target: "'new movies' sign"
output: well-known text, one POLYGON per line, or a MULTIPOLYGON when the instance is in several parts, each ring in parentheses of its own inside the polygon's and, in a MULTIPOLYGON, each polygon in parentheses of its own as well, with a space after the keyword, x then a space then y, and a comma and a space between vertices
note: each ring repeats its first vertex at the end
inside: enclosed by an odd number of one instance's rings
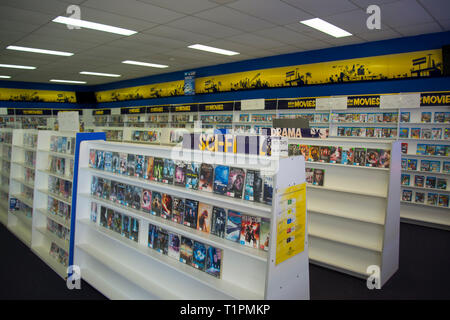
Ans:
POLYGON ((450 92, 436 92, 434 93, 422 93, 421 96, 421 106, 445 106, 450 105, 450 92))

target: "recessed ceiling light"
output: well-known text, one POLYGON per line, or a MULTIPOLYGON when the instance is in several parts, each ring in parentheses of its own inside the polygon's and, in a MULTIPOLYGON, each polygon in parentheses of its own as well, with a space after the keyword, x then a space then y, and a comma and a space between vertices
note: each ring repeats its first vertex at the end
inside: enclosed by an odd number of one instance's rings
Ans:
POLYGON ((31 48, 27 47, 15 46, 9 46, 5 49, 13 50, 29 52, 36 53, 46 54, 53 55, 68 56, 72 56, 73 54, 74 53, 58 51, 42 49, 31 48))
POLYGON ((66 80, 52 79, 48 81, 53 82, 66 83, 81 84, 85 84, 88 82, 82 81, 66 80))
POLYGON ((4 78, 7 79, 12 77, 10 76, 0 75, 0 78, 4 78))
POLYGON ((73 26, 78 26, 84 28, 97 30, 112 33, 128 36, 132 35, 137 33, 137 31, 121 28, 103 24, 87 21, 79 19, 70 18, 62 16, 59 16, 51 21, 55 22, 73 26))
POLYGON ((232 55, 236 55, 240 53, 228 50, 212 47, 199 44, 194 44, 196 45, 191 45, 187 47, 189 48, 211 52, 219 54, 227 55, 231 56, 232 55))
POLYGON ((119 77, 122 75, 115 74, 103 73, 93 72, 83 71, 81 72, 80 73, 80 74, 87 75, 101 76, 110 77, 119 77))
POLYGON ((126 61, 122 61, 122 63, 127 64, 137 65, 142 66, 158 68, 165 68, 169 67, 168 65, 164 65, 151 63, 142 62, 129 60, 124 60, 126 61))
POLYGON ((349 36, 353 35, 352 34, 338 27, 323 20, 319 18, 315 18, 307 20, 301 21, 299 22, 315 29, 333 36, 337 38, 349 36))
POLYGON ((0 67, 9 68, 26 69, 36 69, 36 67, 32 66, 13 65, 7 64, 0 64, 0 67))

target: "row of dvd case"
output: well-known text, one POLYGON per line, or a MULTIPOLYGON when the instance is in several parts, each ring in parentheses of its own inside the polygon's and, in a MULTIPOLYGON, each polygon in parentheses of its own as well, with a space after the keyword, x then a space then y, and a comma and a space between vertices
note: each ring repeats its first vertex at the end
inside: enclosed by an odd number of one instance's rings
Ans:
POLYGON ((175 259, 180 262, 205 272, 215 277, 220 278, 221 274, 223 254, 222 249, 207 245, 199 241, 193 240, 189 238, 169 231, 163 228, 150 224, 149 223, 148 240, 148 247, 153 249, 162 254, 175 259))
POLYGON ((263 175, 257 170, 247 170, 240 168, 223 165, 216 165, 205 163, 187 162, 155 157, 90 149, 89 166, 96 169, 163 183, 200 191, 211 192, 229 197, 243 199, 256 202, 260 202, 271 205, 273 192, 273 176, 263 175))
POLYGON ((47 217, 47 230, 55 235, 62 240, 68 242, 70 241, 70 230, 62 225, 58 223, 47 217))
POLYGON ((399 138, 421 139, 436 140, 448 140, 450 133, 450 128, 410 128, 399 128, 399 138))
POLYGON ((443 161, 442 172, 441 169, 441 161, 437 160, 420 160, 420 168, 418 167, 419 159, 403 158, 401 160, 401 166, 402 170, 421 171, 427 172, 444 173, 450 173, 450 161, 443 161))
POLYGON ((91 187, 91 194, 96 197, 127 207, 147 213, 206 233, 251 247, 264 250, 268 250, 268 235, 264 234, 263 242, 260 242, 261 237, 260 230, 268 230, 268 220, 248 215, 229 209, 229 210, 194 200, 177 197, 164 193, 93 176, 91 187), (248 221, 251 221, 252 226, 251 230, 246 230, 248 221), (249 238, 246 232, 253 232, 249 238))
POLYGON ((303 155, 306 161, 339 164, 353 165, 383 168, 389 168, 390 164, 390 150, 371 148, 358 148, 334 146, 319 146, 295 144, 288 144, 288 155, 290 156, 303 155))
POLYGON ((95 224, 99 219, 99 225, 120 234, 124 237, 133 241, 138 242, 139 238, 139 234, 140 226, 139 219, 126 215, 109 208, 100 205, 95 202, 91 202, 91 211, 90 218, 95 224))
POLYGON ((48 191, 53 194, 58 195, 66 199, 70 199, 72 194, 72 182, 52 176, 48 176, 48 191))
POLYGON ((375 127, 376 128, 370 127, 337 127, 337 137, 357 137, 380 138, 397 138, 397 128, 375 127))
POLYGON ((35 133, 24 133, 23 138, 23 144, 24 146, 32 148, 36 148, 37 144, 37 134, 35 133))
POLYGON ((49 254, 52 258, 56 260, 61 264, 67 267, 68 265, 68 259, 69 261, 68 253, 67 251, 59 247, 56 243, 52 242, 50 248, 49 254))
POLYGON ((73 176, 74 166, 74 160, 72 159, 67 159, 62 157, 50 156, 50 160, 49 171, 56 174, 61 175, 66 175, 66 167, 67 161, 69 164, 69 172, 68 177, 69 177, 73 176))
POLYGON ((439 156, 448 157, 449 155, 450 149, 450 145, 443 145, 423 144, 417 144, 416 153, 418 155, 426 155, 439 156))
POLYGON ((47 209, 50 213, 61 218, 67 223, 69 223, 71 219, 71 206, 68 204, 62 202, 49 196, 48 198, 47 209))
POLYGON ((445 208, 449 207, 449 198, 448 194, 439 194, 430 192, 426 193, 426 192, 407 190, 405 188, 402 192, 402 201, 418 203, 419 204, 425 204, 433 206, 443 207, 445 208), (414 194, 414 199, 413 197, 414 194))
POLYGON ((404 174, 404 172, 401 176, 401 182, 402 186, 412 186, 424 188, 430 188, 435 189, 446 190, 447 188, 447 179, 433 176, 414 175, 414 184, 412 183, 411 176, 408 174, 404 174))
POLYGON ((394 123, 398 122, 398 113, 332 113, 331 119, 333 123, 394 123))
POLYGON ((50 151, 59 153, 74 154, 75 146, 75 137, 55 136, 51 136, 50 139, 50 151))

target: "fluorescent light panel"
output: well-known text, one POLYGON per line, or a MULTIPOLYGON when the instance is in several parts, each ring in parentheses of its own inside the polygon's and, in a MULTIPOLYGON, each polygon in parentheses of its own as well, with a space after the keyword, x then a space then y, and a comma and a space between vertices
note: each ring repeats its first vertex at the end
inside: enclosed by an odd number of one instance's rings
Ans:
POLYGON ((352 34, 338 27, 323 20, 319 18, 315 18, 307 20, 301 21, 299 22, 315 29, 333 36, 337 38, 349 36, 353 35, 352 34))
POLYGON ((73 26, 78 26, 84 28, 113 33, 126 36, 129 36, 137 33, 137 31, 121 28, 103 24, 87 21, 79 19, 75 19, 62 16, 59 16, 51 21, 55 22, 73 26))
POLYGON ((101 76, 110 77, 119 77, 122 75, 115 74, 103 73, 95 72, 83 71, 81 72, 80 73, 80 74, 87 75, 101 76))
POLYGON ((25 69, 36 69, 36 67, 32 66, 13 65, 7 64, 0 64, 0 67, 7 68, 25 69))
POLYGON ((1 78, 7 79, 12 77, 10 76, 0 75, 0 79, 1 78))
POLYGON ((122 61, 122 63, 127 64, 137 65, 142 66, 158 68, 165 68, 169 67, 168 65, 164 65, 151 63, 142 62, 129 60, 124 60, 126 61, 122 61))
POLYGON ((17 46, 9 46, 5 48, 11 50, 30 52, 35 53, 47 54, 51 55, 68 56, 72 56, 73 54, 74 53, 67 52, 50 50, 33 48, 17 46))
POLYGON ((85 84, 88 82, 82 81, 66 80, 54 79, 48 80, 51 82, 66 83, 81 84, 85 84))
POLYGON ((228 50, 212 47, 199 44, 194 44, 196 45, 191 45, 187 47, 193 49, 194 49, 211 52, 219 54, 228 55, 230 56, 239 54, 240 53, 228 50))

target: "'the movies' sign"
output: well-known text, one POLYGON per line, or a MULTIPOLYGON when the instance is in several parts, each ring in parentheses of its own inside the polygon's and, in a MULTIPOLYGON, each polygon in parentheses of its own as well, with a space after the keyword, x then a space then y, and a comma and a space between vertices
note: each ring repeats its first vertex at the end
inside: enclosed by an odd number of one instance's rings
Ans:
POLYGON ((124 108, 121 108, 121 114, 138 114, 145 113, 146 107, 135 107, 133 108, 128 107, 124 108))
POLYGON ((101 110, 94 110, 92 111, 92 115, 96 116, 101 115, 110 115, 111 113, 111 109, 103 109, 101 110))
POLYGON ((171 108, 171 112, 197 112, 198 110, 198 105, 196 104, 192 104, 190 105, 186 105, 172 106, 171 108))
POLYGON ((421 96, 421 102, 420 106, 445 106, 450 105, 450 92, 437 92, 433 93, 422 93, 421 96))
POLYGON ((278 109, 288 110, 291 109, 315 109, 316 107, 316 98, 298 98, 300 99, 279 100, 278 103, 278 109))
POLYGON ((380 106, 380 95, 376 95, 372 96, 351 96, 347 97, 347 107, 350 108, 379 108, 380 106))
POLYGON ((160 113, 169 112, 169 106, 149 106, 151 107, 147 107, 146 112, 149 113, 160 113))

